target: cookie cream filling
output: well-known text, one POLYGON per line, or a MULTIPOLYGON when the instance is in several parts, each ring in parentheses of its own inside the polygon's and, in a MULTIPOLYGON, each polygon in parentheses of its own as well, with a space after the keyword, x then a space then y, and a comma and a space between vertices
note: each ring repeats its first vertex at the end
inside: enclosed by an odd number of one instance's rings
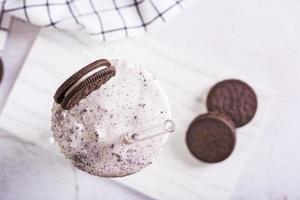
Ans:
POLYGON ((85 80, 90 77, 96 73, 101 71, 102 70, 107 68, 107 66, 103 66, 99 67, 89 72, 83 76, 68 89, 65 94, 64 97, 66 97, 71 91, 85 80))

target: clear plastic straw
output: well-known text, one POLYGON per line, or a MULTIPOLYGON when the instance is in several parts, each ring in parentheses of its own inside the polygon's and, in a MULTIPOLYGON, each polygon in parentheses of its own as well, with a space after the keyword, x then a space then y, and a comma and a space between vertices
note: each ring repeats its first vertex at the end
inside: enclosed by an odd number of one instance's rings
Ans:
POLYGON ((158 125, 150 128, 130 133, 129 132, 125 134, 124 139, 127 143, 131 143, 143 141, 160 135, 167 134, 171 133, 175 131, 175 125, 173 121, 169 119, 165 121, 164 122, 164 123, 158 125))

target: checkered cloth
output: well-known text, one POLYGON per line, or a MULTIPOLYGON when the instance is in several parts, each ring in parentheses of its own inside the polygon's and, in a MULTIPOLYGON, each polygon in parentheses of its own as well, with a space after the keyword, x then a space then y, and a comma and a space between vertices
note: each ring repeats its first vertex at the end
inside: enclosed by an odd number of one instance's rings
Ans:
POLYGON ((45 27, 51 27, 66 30, 80 30, 84 31, 94 38, 99 41, 104 41, 124 38, 134 36, 146 32, 152 24, 163 22, 169 17, 182 9, 183 0, 0 0, 0 29, 3 31, 7 31, 9 27, 9 23, 11 16, 15 16, 35 25, 45 27))

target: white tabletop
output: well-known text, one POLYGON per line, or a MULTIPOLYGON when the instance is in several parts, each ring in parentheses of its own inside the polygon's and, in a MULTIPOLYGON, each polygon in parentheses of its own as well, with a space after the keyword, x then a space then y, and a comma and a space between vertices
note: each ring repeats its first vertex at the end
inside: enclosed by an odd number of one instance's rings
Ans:
MULTIPOLYGON (((192 60, 202 65, 213 63, 223 68, 231 67, 252 69, 250 76, 257 76, 257 84, 264 83, 276 97, 271 121, 269 119, 268 129, 261 138, 251 158, 244 169, 231 199, 300 199, 300 161, 297 153, 300 149, 298 142, 300 138, 297 130, 298 115, 300 111, 300 107, 296 104, 300 99, 298 78, 300 74, 299 63, 300 65, 300 22, 300 2, 293 1, 287 2, 283 1, 243 2, 230 0, 225 2, 220 1, 198 2, 184 11, 182 15, 177 17, 166 25, 149 33, 157 42, 161 42, 175 49, 179 56, 187 56, 192 60), (188 32, 185 30, 194 30, 188 32)), ((102 187, 113 188, 108 191, 112 193, 106 197, 114 199, 113 194, 122 192, 123 199, 132 198, 132 191, 127 188, 120 188, 112 183, 108 182, 102 187)), ((8 60, 4 57, 6 74, 15 74, 19 71, 11 65, 7 66, 8 60)), ((14 76, 10 75, 8 82, 4 80, 1 87, 11 89, 6 84, 13 82, 14 76)), ((12 50, 10 55, 17 55, 18 51, 12 50)), ((11 40, 15 43, 20 44, 19 40, 11 40)), ((27 34, 33 34, 29 30, 27 34)), ((21 35, 25 37, 24 31, 21 35)), ((139 196, 136 198, 147 198, 139 196)))

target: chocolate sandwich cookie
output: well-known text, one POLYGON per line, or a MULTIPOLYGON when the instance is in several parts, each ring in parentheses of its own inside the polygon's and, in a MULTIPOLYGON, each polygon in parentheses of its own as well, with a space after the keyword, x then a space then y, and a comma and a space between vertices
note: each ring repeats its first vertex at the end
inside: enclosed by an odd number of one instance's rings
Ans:
POLYGON ((114 68, 109 61, 105 59, 101 59, 94 62, 86 66, 74 74, 69 78, 59 87, 54 96, 55 102, 61 105, 63 109, 69 110, 74 106, 80 101, 86 97, 95 90, 99 88, 104 84, 112 77, 116 74, 115 66, 114 68))
POLYGON ((216 112, 224 114, 232 119, 236 127, 240 127, 248 123, 254 116, 256 112, 257 108, 257 98, 255 93, 251 87, 247 84, 240 80, 231 79, 225 80, 220 82, 213 86, 208 95, 206 103, 207 104, 207 108, 209 112, 216 112))
POLYGON ((195 118, 189 127, 186 136, 186 140, 187 146, 190 151, 194 156, 200 160, 205 162, 212 163, 220 162, 228 158, 234 149, 236 141, 235 127, 232 121, 224 115, 215 113, 208 113, 199 116, 195 118))

